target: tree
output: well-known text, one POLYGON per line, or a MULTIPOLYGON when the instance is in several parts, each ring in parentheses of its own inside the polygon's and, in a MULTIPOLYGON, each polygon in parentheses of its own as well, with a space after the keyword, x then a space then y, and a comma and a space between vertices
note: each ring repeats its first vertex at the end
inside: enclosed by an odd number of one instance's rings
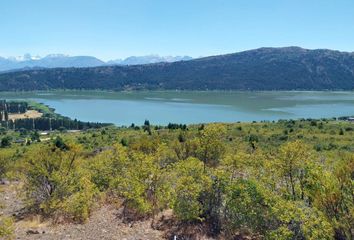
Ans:
POLYGON ((251 233, 262 236, 266 239, 308 239, 315 240, 320 239, 329 240, 333 239, 333 229, 324 214, 315 208, 308 207, 301 202, 295 202, 291 200, 287 200, 280 197, 265 188, 259 182, 252 180, 237 180, 229 185, 226 191, 225 214, 225 230, 229 237, 233 236, 236 231, 251 231, 251 233))
POLYGON ((265 234, 270 227, 273 221, 270 216, 271 209, 267 205, 267 198, 259 187, 256 182, 251 181, 247 180, 238 180, 229 184, 226 190, 225 203, 225 228, 231 237, 235 232, 235 231, 250 230, 254 232, 265 234))
POLYGON ((137 216, 148 215, 155 216, 160 210, 165 208, 170 201, 171 191, 170 181, 168 181, 169 175, 164 168, 160 165, 159 157, 154 154, 145 154, 141 152, 129 152, 129 158, 124 158, 119 161, 120 172, 113 177, 112 182, 112 190, 119 196, 124 198, 124 213, 127 217, 126 212, 134 211, 137 216))
POLYGON ((250 134, 248 137, 248 141, 253 150, 257 149, 256 148, 256 144, 259 140, 258 136, 254 134, 250 134))
POLYGON ((203 188, 202 184, 197 184, 191 176, 184 176, 179 178, 178 179, 176 185, 176 200, 174 203, 173 208, 174 212, 180 220, 185 221, 189 221, 202 220, 203 207, 202 203, 198 201, 203 188))
POLYGON ((305 239, 316 240, 318 239, 329 240, 333 239, 334 235, 333 228, 328 220, 320 210, 307 206, 302 202, 282 199, 278 196, 266 191, 264 192, 268 197, 267 203, 271 211, 270 215, 273 219, 273 223, 270 229, 267 230, 266 236, 270 239, 284 239, 284 236, 288 236, 285 239, 305 239))
POLYGON ((3 148, 11 146, 11 138, 10 136, 6 136, 2 138, 1 141, 1 147, 3 148))
POLYGON ((4 115, 4 117, 5 121, 9 121, 9 115, 7 110, 5 110, 4 115))
POLYGON ((250 167, 251 164, 249 160, 251 157, 250 155, 240 151, 236 153, 227 155, 223 158, 221 164, 220 168, 225 170, 230 176, 229 175, 230 180, 234 180, 239 177, 245 174, 246 172, 246 167, 250 167))
POLYGON ((150 126, 150 124, 149 120, 146 119, 144 122, 144 126, 150 126))
POLYGON ((225 146, 223 142, 223 138, 226 132, 224 125, 218 124, 209 124, 203 128, 200 132, 199 142, 198 157, 203 161, 205 165, 212 166, 214 167, 218 165, 220 159, 225 151, 225 146))
POLYGON ((279 155, 274 167, 278 168, 278 173, 285 184, 286 194, 293 200, 297 200, 299 199, 304 200, 305 196, 305 189, 308 177, 309 179, 310 170, 313 165, 315 161, 312 150, 309 146, 304 144, 301 141, 297 140, 296 141, 287 143, 280 148, 279 155))
POLYGON ((31 133, 31 141, 35 141, 40 142, 40 136, 38 132, 39 131, 35 131, 31 133))
POLYGON ((59 136, 58 135, 54 141, 54 143, 55 147, 56 147, 62 150, 69 150, 69 146, 63 141, 63 139, 59 136))
POLYGON ((205 208, 205 198, 204 200, 201 198, 204 191, 209 191, 211 184, 211 179, 205 174, 204 165, 201 161, 195 158, 189 158, 176 164, 176 173, 175 199, 173 205, 173 210, 176 215, 180 220, 189 222, 192 221, 198 221, 203 220, 202 216, 204 212, 205 208))
POLYGON ((335 163, 333 172, 327 170, 323 170, 317 174, 317 178, 312 181, 312 187, 308 191, 311 197, 313 206, 324 212, 334 228, 335 229, 336 239, 354 239, 353 230, 354 216, 353 187, 354 159, 354 154, 346 155, 335 163))
POLYGON ((130 146, 132 150, 134 150, 142 152, 146 154, 151 154, 156 152, 160 142, 160 139, 156 137, 143 135, 144 136, 139 137, 136 141, 131 143, 130 146))

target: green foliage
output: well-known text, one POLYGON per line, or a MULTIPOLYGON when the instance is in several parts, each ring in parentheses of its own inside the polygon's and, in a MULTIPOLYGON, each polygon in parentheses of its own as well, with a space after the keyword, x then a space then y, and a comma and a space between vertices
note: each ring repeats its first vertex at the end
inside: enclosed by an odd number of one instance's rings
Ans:
POLYGON ((176 194, 177 196, 175 201, 173 207, 174 212, 179 219, 183 221, 203 220, 201 217, 202 213, 202 204, 198 200, 203 188, 201 184, 198 184, 193 181, 194 179, 190 176, 185 176, 178 179, 176 185, 176 194))
POLYGON ((333 239, 334 234, 333 229, 330 223, 324 215, 319 211, 315 208, 311 208, 306 206, 300 202, 287 201, 273 196, 273 198, 269 203, 270 208, 275 224, 276 228, 272 230, 267 231, 266 236, 270 239, 312 239, 310 240, 321 239, 327 240, 333 239))
POLYGON ((173 209, 177 217, 184 221, 203 220, 201 216, 203 212, 203 204, 200 200, 201 194, 205 191, 210 188, 211 181, 209 177, 205 175, 203 163, 199 160, 195 158, 189 158, 176 164, 176 172, 177 178, 176 182, 175 199, 173 205, 173 209))
MULTIPOLYGON (((109 127, 104 129, 88 130, 77 133, 51 133, 52 141, 35 142, 27 147, 14 142, 9 147, 0 149, 0 175, 5 176, 13 175, 20 179, 24 179, 28 205, 34 210, 42 214, 56 218, 63 217, 77 222, 86 221, 99 197, 103 195, 123 203, 124 213, 133 213, 140 217, 155 217, 161 211, 171 208, 177 220, 185 224, 204 224, 214 234, 220 233, 231 239, 243 234, 264 239, 352 239, 353 220, 353 185, 354 159, 352 142, 354 131, 346 131, 344 135, 337 134, 340 130, 352 127, 351 123, 339 121, 284 120, 274 123, 245 123, 192 125, 185 128, 171 124, 169 129, 147 125, 153 130, 150 135, 142 129, 109 127), (287 140, 279 140, 286 130, 287 140)), ((21 132, 7 131, 6 135, 13 139, 30 138, 33 132, 21 132)))
POLYGON ((64 143, 63 139, 59 136, 58 135, 54 141, 54 143, 55 147, 60 149, 61 150, 69 150, 69 146, 68 145, 64 143))
POLYGON ((152 154, 148 154, 141 152, 133 152, 129 153, 129 160, 127 154, 124 148, 120 147, 120 155, 116 158, 114 158, 113 164, 120 169, 118 173, 112 174, 111 185, 112 190, 119 196, 124 198, 125 202, 124 204, 126 208, 136 210, 138 214, 150 214, 155 215, 159 210, 164 208, 168 203, 171 193, 170 194, 171 188, 169 185, 171 183, 167 180, 168 176, 160 163, 160 157, 158 153, 152 154))
POLYGON ((3 149, 1 150, 0 159, 0 179, 3 178, 8 171, 11 166, 13 155, 14 153, 12 149, 3 149))
POLYGON ((344 130, 341 128, 339 132, 339 135, 344 135, 344 130))
POLYGON ((92 181, 97 187, 101 191, 105 191, 109 188, 111 183, 115 176, 116 176, 120 173, 123 164, 127 157, 124 149, 117 145, 115 145, 113 150, 103 152, 97 155, 88 162, 88 168, 91 174, 92 181))
POLYGON ((204 129, 200 131, 199 143, 199 147, 197 151, 198 156, 206 165, 213 166, 217 166, 221 158, 224 153, 225 149, 223 142, 223 138, 226 133, 226 129, 223 125, 219 124, 208 124, 204 129))
POLYGON ((4 239, 5 240, 10 239, 8 240, 13 239, 13 234, 14 230, 13 225, 13 220, 11 218, 0 216, 0 239, 4 239))
POLYGON ((319 211, 315 209, 307 207, 302 203, 285 200, 273 195, 273 194, 256 182, 247 180, 238 180, 226 189, 225 225, 228 235, 232 236, 234 232, 242 230, 251 230, 251 232, 260 234, 264 236, 268 239, 333 239, 333 230, 330 224, 324 215, 319 211))
POLYGON ((86 171, 81 165, 80 152, 80 148, 74 144, 67 148, 71 150, 62 149, 55 144, 38 148, 34 148, 31 152, 27 152, 24 173, 26 177, 26 182, 25 186, 29 205, 41 211, 45 214, 52 214, 65 217, 70 218, 76 221, 83 221, 87 219, 90 210, 93 205, 97 191, 95 186, 90 181, 90 173, 86 171))
POLYGON ((34 131, 31 135, 31 141, 35 141, 39 142, 40 140, 40 136, 38 132, 39 131, 34 131))
POLYGON ((250 229, 254 231, 263 233, 267 228, 267 224, 271 224, 271 218, 269 220, 270 210, 267 206, 265 197, 258 189, 256 184, 250 181, 241 180, 232 184, 226 189, 225 206, 225 220, 228 231, 234 230, 238 230, 243 228, 250 229))
POLYGON ((278 170, 279 177, 283 180, 285 192, 286 196, 294 200, 300 199, 304 200, 305 196, 306 186, 309 180, 312 168, 315 162, 311 148, 300 141, 296 139, 296 141, 287 143, 280 148, 279 156, 277 160, 274 165, 278 170))
POLYGON ((82 222, 89 218, 91 209, 94 204, 94 200, 96 196, 97 192, 96 187, 90 180, 87 176, 83 175, 77 179, 78 181, 72 189, 72 192, 68 193, 71 194, 62 202, 62 206, 60 206, 68 217, 74 219, 72 220, 82 222))
POLYGON ((309 193, 313 201, 313 205, 324 213, 330 220, 336 231, 336 237, 339 239, 352 239, 353 237, 354 208, 353 195, 353 189, 354 157, 354 154, 345 155, 343 159, 335 164, 334 172, 326 171, 319 172, 317 179, 313 183, 313 187, 309 193))
POLYGON ((146 154, 151 154, 157 151, 160 141, 161 140, 155 137, 150 137, 145 135, 138 138, 140 139, 131 144, 131 148, 137 151, 139 151, 146 154))
POLYGON ((0 143, 0 147, 3 148, 11 146, 11 142, 12 138, 10 136, 6 136, 2 138, 0 143))

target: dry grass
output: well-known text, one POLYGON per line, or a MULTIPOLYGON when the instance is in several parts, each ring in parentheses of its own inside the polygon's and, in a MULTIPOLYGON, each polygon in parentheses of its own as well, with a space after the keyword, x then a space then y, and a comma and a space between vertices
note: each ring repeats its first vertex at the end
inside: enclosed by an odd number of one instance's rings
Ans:
POLYGON ((26 119, 30 118, 31 119, 36 118, 40 118, 43 114, 35 110, 29 110, 24 113, 20 114, 9 114, 9 119, 11 120, 22 119, 26 119))

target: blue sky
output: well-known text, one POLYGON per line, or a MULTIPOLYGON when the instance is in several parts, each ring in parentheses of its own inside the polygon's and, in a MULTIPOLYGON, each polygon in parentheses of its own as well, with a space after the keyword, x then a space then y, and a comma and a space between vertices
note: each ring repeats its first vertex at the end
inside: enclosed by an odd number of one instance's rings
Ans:
POLYGON ((137 55, 157 54, 164 55, 189 55, 194 57, 236 52, 266 46, 299 46, 307 48, 327 48, 348 51, 354 51, 354 0, 0 0, 0 56, 18 56, 26 53, 43 56, 50 53, 60 53, 72 55, 92 55, 105 60, 137 55))

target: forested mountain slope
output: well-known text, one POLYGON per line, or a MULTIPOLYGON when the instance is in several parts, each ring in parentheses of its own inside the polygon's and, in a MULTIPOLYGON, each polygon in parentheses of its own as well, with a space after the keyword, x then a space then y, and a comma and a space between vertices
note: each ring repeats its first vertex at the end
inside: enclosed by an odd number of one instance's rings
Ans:
POLYGON ((232 54, 216 56, 180 62, 130 66, 110 66, 87 68, 59 68, 5 73, 0 75, 0 91, 25 90, 73 89, 100 89, 119 90, 142 89, 176 89, 199 90, 322 90, 354 90, 354 53, 341 52, 330 50, 308 50, 296 47, 288 47, 286 48, 263 48, 232 54))

